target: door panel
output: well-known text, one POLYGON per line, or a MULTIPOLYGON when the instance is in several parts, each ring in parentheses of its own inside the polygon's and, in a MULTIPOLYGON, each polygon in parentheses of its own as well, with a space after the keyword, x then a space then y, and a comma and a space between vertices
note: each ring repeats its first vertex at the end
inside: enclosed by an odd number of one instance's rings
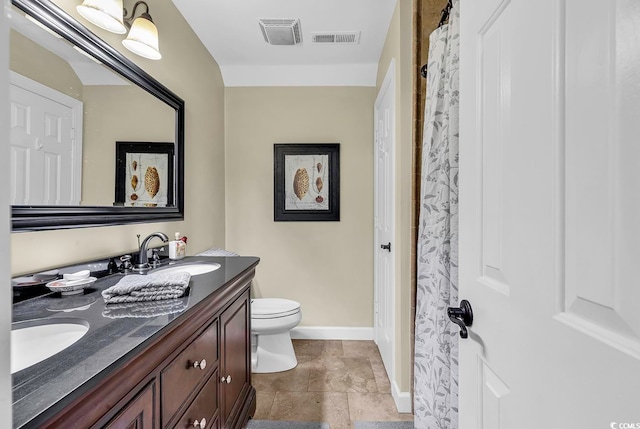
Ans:
POLYGON ((639 49, 640 4, 628 1, 570 0, 559 1, 489 0, 462 1, 461 20, 460 241, 460 298, 470 300, 475 315, 468 339, 460 341, 460 428, 610 427, 613 422, 638 422, 637 406, 640 381, 640 315, 632 309, 640 300, 637 280, 640 274, 640 203, 639 149, 635 139, 640 133, 639 49))
POLYGON ((504 152, 509 140, 509 126, 510 92, 502 90, 508 87, 511 66, 508 45, 510 27, 509 6, 499 9, 482 31, 479 37, 480 48, 479 67, 481 84, 484 94, 482 101, 482 116, 480 120, 480 129, 482 145, 481 157, 482 163, 481 177, 482 237, 482 276, 480 282, 508 296, 510 292, 510 286, 505 276, 503 254, 505 242, 502 227, 502 220, 504 216, 504 152))
POLYGON ((481 380, 480 402, 482 405, 482 427, 496 429, 509 429, 510 427, 503 424, 502 414, 500 410, 505 407, 505 396, 509 393, 509 389, 495 372, 489 366, 486 361, 480 360, 478 367, 481 380))
POLYGON ((560 305, 558 319, 581 331, 636 357, 640 358, 640 314, 633 303, 640 303, 640 289, 631 286, 640 275, 640 264, 632 257, 640 254, 636 236, 629 233, 637 230, 636 224, 640 210, 630 197, 640 191, 638 163, 629 161, 640 159, 640 150, 628 141, 640 132, 637 116, 630 112, 638 112, 640 96, 637 90, 627 94, 627 89, 637 86, 638 75, 630 74, 631 66, 640 66, 637 54, 630 51, 640 45, 639 38, 624 37, 630 25, 637 25, 640 18, 639 6, 622 1, 613 2, 608 8, 597 2, 567 1, 566 40, 567 65, 566 70, 566 190, 566 276, 559 292, 560 305), (589 42, 582 40, 588 33, 589 42), (584 156, 585 152, 594 156, 584 156), (587 108, 596 105, 597 109, 587 108))
POLYGON ((16 74, 12 74, 12 83, 10 87, 11 119, 11 178, 12 204, 25 205, 76 205, 80 204, 82 140, 76 136, 81 136, 82 106, 81 102, 16 74))
POLYGON ((374 259, 375 263, 374 282, 375 296, 374 333, 375 341, 380 351, 389 378, 393 381, 394 299, 394 257, 395 253, 394 232, 395 227, 393 210, 395 206, 393 189, 394 185, 394 171, 393 167, 394 157, 395 123, 395 80, 394 75, 395 61, 392 61, 377 98, 374 110, 375 138, 375 151, 376 157, 374 171, 375 188, 374 195, 375 242, 374 259))

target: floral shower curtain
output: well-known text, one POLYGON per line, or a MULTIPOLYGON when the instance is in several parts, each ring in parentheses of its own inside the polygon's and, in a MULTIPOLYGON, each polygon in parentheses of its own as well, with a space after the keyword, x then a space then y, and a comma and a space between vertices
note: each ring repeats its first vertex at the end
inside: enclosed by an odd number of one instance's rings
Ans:
POLYGON ((416 429, 458 429, 458 328, 449 322, 446 312, 448 306, 458 307, 458 177, 459 97, 459 1, 454 0, 448 23, 437 29, 430 36, 422 157, 421 202, 417 251, 417 276, 414 383, 414 420, 416 429))

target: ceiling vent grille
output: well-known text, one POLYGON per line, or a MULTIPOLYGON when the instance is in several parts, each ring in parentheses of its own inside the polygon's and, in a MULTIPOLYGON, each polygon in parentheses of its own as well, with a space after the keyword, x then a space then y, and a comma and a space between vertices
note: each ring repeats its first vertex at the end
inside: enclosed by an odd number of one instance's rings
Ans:
POLYGON ((259 19, 259 24, 265 41, 273 45, 293 45, 301 43, 302 39, 301 34, 300 19, 259 19))
POLYGON ((316 32, 312 33, 312 42, 316 43, 343 44, 358 44, 360 40, 360 31, 356 32, 316 32))

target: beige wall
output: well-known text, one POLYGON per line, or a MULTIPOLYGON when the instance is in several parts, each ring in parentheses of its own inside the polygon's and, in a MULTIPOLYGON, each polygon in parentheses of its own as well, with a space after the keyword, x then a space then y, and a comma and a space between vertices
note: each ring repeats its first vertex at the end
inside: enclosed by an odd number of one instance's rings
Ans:
POLYGON ((84 86, 84 112, 82 205, 110 205, 114 202, 115 182, 115 141, 175 142, 175 110, 166 105, 135 85, 128 86, 84 86))
POLYGON ((373 327, 373 105, 376 89, 368 87, 250 87, 226 89, 226 218, 227 248, 248 255, 258 255, 261 259, 254 284, 254 296, 259 297, 277 297, 293 299, 301 303, 303 318, 301 325, 314 326, 373 327), (273 143, 340 143, 341 222, 273 222, 273 143))
MULTIPOLYGON (((185 220, 181 222, 146 224, 28 233, 15 233, 11 235, 12 257, 12 271, 14 275, 132 250, 137 247, 136 234, 146 235, 154 231, 174 232, 179 231, 189 237, 188 253, 192 254, 214 245, 223 247, 225 242, 224 181, 224 86, 219 68, 175 7, 171 1, 152 2, 150 12, 159 30, 160 36, 160 47, 163 57, 160 61, 147 60, 136 56, 122 47, 122 36, 109 33, 87 24, 95 33, 115 47, 182 98, 186 102, 185 158, 185 220)), ((78 0, 55 0, 58 5, 81 22, 87 22, 75 12, 78 0)), ((125 6, 131 7, 131 0, 125 0, 125 6)))
POLYGON ((82 100, 83 85, 75 72, 66 61, 14 30, 10 30, 10 69, 15 72, 76 99, 82 100))
POLYGON ((395 377, 400 392, 409 392, 411 388, 411 322, 411 243, 411 189, 412 167, 412 56, 411 48, 412 32, 412 6, 410 0, 398 0, 379 62, 376 93, 379 91, 392 59, 395 58, 396 94, 396 153, 395 166, 396 172, 395 201, 395 211, 397 222, 397 227, 395 232, 397 252, 395 262, 396 266, 395 319, 395 377))

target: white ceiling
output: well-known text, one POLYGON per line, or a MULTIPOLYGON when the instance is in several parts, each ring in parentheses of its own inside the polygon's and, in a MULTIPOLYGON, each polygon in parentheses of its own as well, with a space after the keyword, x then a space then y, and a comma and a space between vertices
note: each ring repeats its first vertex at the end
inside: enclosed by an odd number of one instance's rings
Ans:
POLYGON ((226 86, 375 86, 378 62, 397 0, 172 0, 219 65, 226 86), (300 19, 303 43, 291 46, 270 45, 264 40, 258 21, 262 18, 300 19), (360 43, 356 45, 346 44, 312 44, 311 32, 328 32, 349 31, 361 31, 360 43))

